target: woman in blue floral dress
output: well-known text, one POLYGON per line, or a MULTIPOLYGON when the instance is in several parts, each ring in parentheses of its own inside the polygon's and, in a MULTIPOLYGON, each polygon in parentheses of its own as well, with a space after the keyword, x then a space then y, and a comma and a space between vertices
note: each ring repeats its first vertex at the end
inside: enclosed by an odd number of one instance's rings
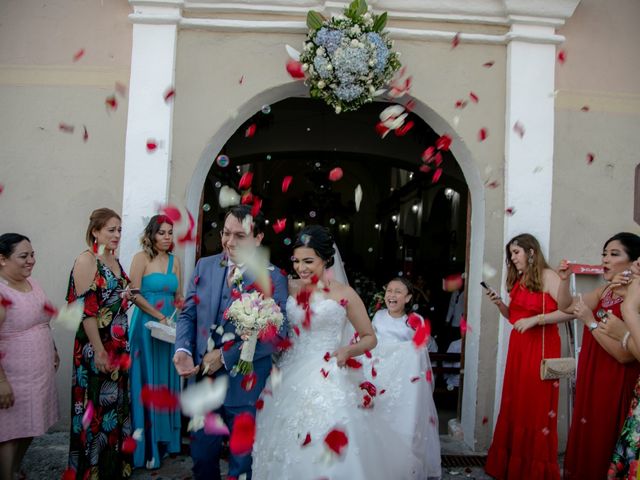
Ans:
POLYGON ((129 279, 114 254, 120 239, 120 217, 112 210, 103 208, 92 212, 87 233, 87 242, 93 246, 93 251, 86 250, 76 259, 70 278, 67 299, 68 303, 83 302, 82 320, 74 337, 70 447, 67 471, 64 478, 89 479, 115 479, 128 478, 131 474, 131 454, 136 443, 131 436, 129 385, 129 363, 128 323, 126 314, 129 279))

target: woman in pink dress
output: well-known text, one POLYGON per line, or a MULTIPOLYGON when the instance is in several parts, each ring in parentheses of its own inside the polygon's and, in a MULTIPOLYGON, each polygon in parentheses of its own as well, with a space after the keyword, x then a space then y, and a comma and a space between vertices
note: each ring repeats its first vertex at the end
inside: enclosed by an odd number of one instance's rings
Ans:
POLYGON ((0 479, 11 479, 17 471, 33 437, 44 434, 58 419, 58 403, 55 385, 55 375, 59 361, 49 326, 52 310, 42 289, 30 276, 35 263, 34 251, 28 238, 20 234, 8 233, 0 236, 0 475, 0 479))

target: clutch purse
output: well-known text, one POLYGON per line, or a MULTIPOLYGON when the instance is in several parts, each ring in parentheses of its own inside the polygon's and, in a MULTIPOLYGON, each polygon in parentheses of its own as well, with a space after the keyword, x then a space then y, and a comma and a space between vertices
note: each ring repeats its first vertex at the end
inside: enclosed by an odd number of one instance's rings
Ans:
POLYGON ((545 312, 545 293, 543 290, 543 302, 542 321, 543 325, 542 340, 542 357, 540 365, 540 376, 541 380, 553 380, 565 378, 571 378, 574 374, 576 370, 576 360, 574 357, 544 358, 545 354, 545 338, 544 340, 545 326, 544 318, 545 312))
POLYGON ((540 366, 540 376, 542 380, 552 380, 565 378, 569 378, 576 372, 576 360, 572 357, 561 357, 559 358, 542 358, 540 366))

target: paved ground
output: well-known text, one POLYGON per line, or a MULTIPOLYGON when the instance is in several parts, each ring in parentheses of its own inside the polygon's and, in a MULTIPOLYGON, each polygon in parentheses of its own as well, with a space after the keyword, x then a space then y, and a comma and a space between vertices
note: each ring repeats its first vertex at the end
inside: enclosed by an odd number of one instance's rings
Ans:
MULTIPOLYGON (((54 432, 35 439, 27 453, 23 465, 23 470, 29 480, 52 480, 60 478, 66 467, 66 463, 68 447, 68 432, 54 432)), ((152 471, 138 469, 134 471, 133 479, 174 480, 184 480, 191 479, 191 459, 187 456, 176 456, 178 457, 164 459, 162 468, 152 471)), ((490 479, 479 466, 471 468, 457 468, 443 469, 443 480, 453 480, 466 478, 480 480, 490 479)), ((443 455, 458 455, 471 453, 462 445, 446 436, 441 437, 443 455)))

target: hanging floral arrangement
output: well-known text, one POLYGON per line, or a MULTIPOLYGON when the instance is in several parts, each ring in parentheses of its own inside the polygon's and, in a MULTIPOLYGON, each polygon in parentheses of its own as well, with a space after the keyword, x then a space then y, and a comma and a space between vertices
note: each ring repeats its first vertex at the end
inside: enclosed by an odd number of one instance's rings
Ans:
MULTIPOLYGON (((345 9, 343 14, 327 20, 316 11, 308 11, 307 24, 309 29, 299 61, 312 97, 322 99, 338 113, 356 110, 384 92, 384 87, 391 79, 400 66, 399 53, 392 51, 392 43, 384 29, 387 19, 387 13, 374 14, 365 0, 355 0, 345 9)), ((295 58, 298 53, 289 47, 288 52, 295 58)))

